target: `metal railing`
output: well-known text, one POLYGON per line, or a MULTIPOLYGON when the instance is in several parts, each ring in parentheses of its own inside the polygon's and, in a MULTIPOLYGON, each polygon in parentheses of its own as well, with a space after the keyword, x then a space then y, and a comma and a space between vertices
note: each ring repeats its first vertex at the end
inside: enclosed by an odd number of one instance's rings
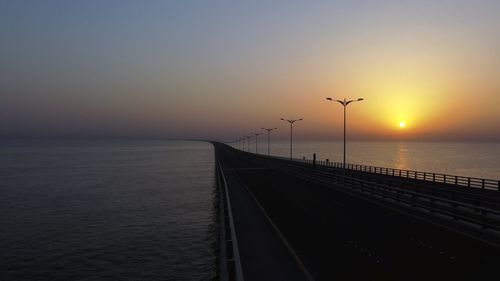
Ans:
POLYGON ((317 182, 321 182, 330 186, 332 184, 341 186, 350 190, 372 195, 385 200, 389 200, 395 203, 403 204, 414 209, 418 209, 425 210, 432 214, 439 214, 447 216, 454 220, 467 222, 478 225, 483 229, 488 229, 500 231, 500 211, 484 207, 453 200, 430 194, 421 193, 406 189, 345 176, 332 174, 327 172, 312 169, 307 167, 287 164, 283 160, 281 165, 275 168, 317 182))
MULTIPOLYGON (((395 176, 438 183, 450 184, 460 186, 477 188, 495 190, 500 190, 500 180, 496 180, 480 178, 451 175, 445 174, 398 169, 354 164, 346 164, 346 169, 350 170, 366 172, 385 175, 395 176)), ((331 162, 329 163, 324 163, 328 166, 338 168, 342 168, 342 163, 336 162, 331 162)))
MULTIPOLYGON (((500 191, 500 180, 487 179, 481 178, 452 175, 437 173, 417 171, 382 167, 346 163, 346 169, 348 170, 371 173, 392 176, 417 180, 421 180, 430 182, 447 184, 465 187, 477 188, 491 190, 496 190, 500 191)), ((307 159, 294 158, 293 161, 318 165, 328 167, 342 169, 344 164, 340 162, 333 162, 317 160, 314 164, 313 160, 307 159)), ((269 156, 277 159, 290 160, 289 158, 277 156, 269 156)))
POLYGON ((227 183, 219 161, 216 161, 216 173, 219 190, 220 202, 221 200, 220 209, 220 263, 219 268, 220 276, 220 280, 225 281, 244 281, 243 275, 234 224, 234 220, 228 190, 227 183))

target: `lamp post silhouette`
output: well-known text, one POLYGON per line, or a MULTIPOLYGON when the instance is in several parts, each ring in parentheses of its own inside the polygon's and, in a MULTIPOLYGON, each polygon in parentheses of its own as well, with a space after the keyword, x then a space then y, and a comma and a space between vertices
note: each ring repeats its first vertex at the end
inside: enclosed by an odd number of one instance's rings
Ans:
POLYGON ((247 143, 247 152, 250 152, 250 142, 251 136, 247 136, 246 139, 248 140, 247 143))
POLYGON ((268 157, 270 154, 270 133, 272 130, 276 130, 278 128, 260 128, 267 131, 268 137, 268 147, 267 145, 268 151, 268 157))
POLYGON ((293 139, 293 123, 298 122, 296 121, 300 121, 304 120, 302 118, 298 119, 287 119, 281 118, 282 121, 285 121, 289 123, 290 125, 290 160, 294 159, 293 158, 293 139))
POLYGON ((356 100, 346 100, 345 98, 342 100, 335 100, 331 98, 327 97, 326 99, 330 101, 335 101, 339 103, 343 106, 344 112, 344 121, 343 144, 343 168, 345 173, 346 165, 346 109, 349 104, 353 102, 361 101, 365 100, 363 98, 359 98, 356 100))
POLYGON ((263 133, 255 133, 251 132, 250 134, 253 134, 255 137, 255 146, 256 144, 255 148, 255 150, 256 148, 255 153, 258 154, 258 136, 262 134, 263 133))
POLYGON ((245 140, 248 138, 244 137, 241 137, 241 151, 245 151, 245 140))

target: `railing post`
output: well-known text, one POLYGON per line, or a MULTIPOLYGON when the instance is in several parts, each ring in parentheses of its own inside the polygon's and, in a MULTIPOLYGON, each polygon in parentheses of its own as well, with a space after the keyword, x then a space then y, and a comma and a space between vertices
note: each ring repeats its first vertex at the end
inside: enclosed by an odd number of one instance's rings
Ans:
POLYGON ((482 179, 482 189, 486 188, 485 187, 485 179, 482 179))
MULTIPOLYGON (((458 185, 458 176, 455 176, 455 185, 458 185)), ((484 182, 484 181, 483 180, 483 182, 484 182)))
POLYGON ((447 181, 447 176, 448 175, 444 174, 444 182, 446 185, 447 181))
POLYGON ((435 173, 433 173, 433 182, 435 182, 435 173))

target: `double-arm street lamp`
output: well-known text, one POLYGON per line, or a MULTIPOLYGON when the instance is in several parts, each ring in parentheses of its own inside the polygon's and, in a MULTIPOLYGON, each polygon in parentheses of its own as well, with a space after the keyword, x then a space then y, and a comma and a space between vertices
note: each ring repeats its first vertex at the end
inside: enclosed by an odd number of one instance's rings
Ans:
POLYGON ((260 128, 267 131, 268 137, 268 143, 267 147, 268 149, 267 148, 268 152, 268 157, 270 154, 270 133, 272 130, 276 130, 278 128, 260 128))
POLYGON ((344 127, 343 146, 343 167, 345 171, 346 165, 346 108, 350 103, 365 100, 362 98, 360 98, 356 100, 346 100, 345 98, 342 100, 335 100, 331 98, 328 97, 327 100, 331 101, 335 101, 339 103, 343 106, 344 112, 344 127))
POLYGON ((293 158, 293 150, 292 146, 293 142, 293 123, 298 122, 296 121, 300 121, 304 120, 302 118, 298 119, 287 119, 281 118, 282 121, 285 121, 289 123, 290 125, 290 160, 294 159, 293 158))
POLYGON ((256 144, 255 148, 255 152, 257 155, 258 151, 258 136, 262 134, 263 133, 255 133, 251 132, 250 134, 253 134, 255 137, 255 146, 256 144))

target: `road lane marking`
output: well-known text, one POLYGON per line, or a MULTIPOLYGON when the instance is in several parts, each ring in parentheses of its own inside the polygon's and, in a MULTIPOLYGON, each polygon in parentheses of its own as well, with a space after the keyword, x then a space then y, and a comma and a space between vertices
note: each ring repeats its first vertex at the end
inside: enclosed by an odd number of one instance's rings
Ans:
POLYGON ((253 199, 263 214, 269 222, 280 238, 290 253, 297 263, 300 269, 302 270, 308 280, 312 281, 316 281, 315 280, 309 272, 301 260, 298 255, 291 246, 276 225, 272 220, 263 207, 254 195, 249 189, 248 187, 237 173, 234 173, 239 182, 244 186, 246 190, 253 199))

